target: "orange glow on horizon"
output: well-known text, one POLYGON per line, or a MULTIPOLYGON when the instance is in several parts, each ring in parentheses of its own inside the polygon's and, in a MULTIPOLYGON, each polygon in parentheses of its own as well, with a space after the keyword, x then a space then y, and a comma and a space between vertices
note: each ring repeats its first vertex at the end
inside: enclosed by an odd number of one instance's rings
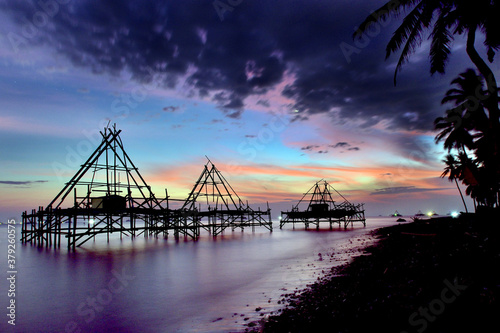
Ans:
MULTIPOLYGON (((412 168, 402 168, 397 166, 347 167, 341 166, 327 167, 319 165, 294 165, 287 167, 263 164, 247 164, 235 165, 227 163, 214 161, 215 165, 241 198, 253 202, 281 202, 298 200, 317 181, 323 178, 349 200, 356 202, 383 202, 396 195, 416 199, 425 199, 430 197, 431 193, 439 192, 445 195, 453 195, 453 190, 436 183, 440 170, 412 168), (371 195, 379 190, 387 188, 409 188, 408 192, 400 193, 388 191, 371 195)), ((191 190, 203 169, 203 163, 186 163, 186 164, 153 169, 151 174, 143 176, 157 187, 169 189, 169 195, 176 197, 186 196, 191 190)))

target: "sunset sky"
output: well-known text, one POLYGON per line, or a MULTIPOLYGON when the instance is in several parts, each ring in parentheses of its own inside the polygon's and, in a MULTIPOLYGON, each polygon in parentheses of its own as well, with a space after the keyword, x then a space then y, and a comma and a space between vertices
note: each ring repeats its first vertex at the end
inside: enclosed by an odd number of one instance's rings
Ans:
MULTIPOLYGON (((445 151, 434 143, 433 121, 447 109, 440 102, 452 79, 472 65, 466 56, 462 38, 456 37, 446 75, 430 75, 427 36, 398 77, 397 87, 393 83, 396 55, 385 61, 385 46, 402 18, 385 22, 362 41, 353 41, 351 36, 362 20, 385 1, 274 1, 227 0, 215 1, 94 1, 49 0, 45 1, 0 1, 0 221, 20 216, 22 211, 47 205, 100 142, 99 133, 109 122, 123 131, 121 136, 128 153, 154 192, 163 197, 165 187, 173 198, 186 198, 209 156, 242 198, 262 208, 268 200, 276 217, 281 209, 289 209, 316 180, 325 179, 351 201, 365 203, 366 215, 387 215, 396 211, 410 215, 434 210, 441 214, 464 209, 455 184, 440 178, 445 151)), ((500 66, 493 62, 492 69, 498 74, 500 66)))

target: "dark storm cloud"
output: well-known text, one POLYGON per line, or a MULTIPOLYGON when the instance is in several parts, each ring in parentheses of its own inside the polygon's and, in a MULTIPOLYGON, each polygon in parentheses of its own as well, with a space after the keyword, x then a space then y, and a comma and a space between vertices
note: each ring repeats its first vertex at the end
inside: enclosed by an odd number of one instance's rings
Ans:
MULTIPOLYGON (((340 0, 294 1, 244 1, 224 13, 223 20, 211 1, 188 0, 180 1, 74 1, 58 6, 57 12, 47 13, 47 24, 40 24, 33 36, 23 36, 24 29, 33 22, 35 13, 44 13, 37 0, 1 2, 0 7, 20 29, 11 32, 20 38, 13 42, 13 35, 9 34, 9 40, 18 48, 31 44, 44 44, 71 60, 74 65, 91 69, 95 73, 117 75, 123 71, 130 72, 134 80, 144 83, 152 81, 155 75, 161 74, 163 87, 173 89, 184 76, 191 94, 212 100, 231 118, 239 118, 245 107, 245 99, 252 95, 262 95, 284 80, 286 74, 293 78, 281 93, 294 101, 293 109, 299 110, 294 121, 307 120, 310 114, 327 113, 338 123, 352 120, 361 121, 363 127, 371 127, 385 120, 388 127, 395 129, 429 129, 437 114, 435 106, 440 97, 429 80, 416 80, 429 72, 427 60, 406 66, 397 89, 392 86, 393 69, 384 60, 384 49, 396 22, 383 27, 362 43, 353 41, 351 37, 356 27, 370 12, 380 6, 367 1, 363 4, 340 0), (346 44, 357 51, 346 54, 346 44)), ((261 101, 260 105, 267 106, 268 101, 261 101)))
POLYGON ((412 64, 415 68, 408 67, 401 77, 398 86, 394 87, 391 79, 393 72, 391 68, 387 69, 383 59, 369 67, 358 66, 357 62, 352 63, 358 67, 353 69, 349 65, 334 67, 325 60, 317 64, 301 68, 294 83, 285 87, 283 94, 295 101, 294 108, 309 114, 313 114, 330 112, 333 119, 339 123, 349 120, 356 120, 361 122, 361 127, 371 127, 385 120, 389 129, 428 130, 432 129, 432 122, 438 116, 440 108, 439 102, 445 89, 440 90, 435 87, 437 82, 426 76, 422 80, 421 75, 427 75, 427 62, 412 64), (339 108, 335 113, 334 108, 339 108))

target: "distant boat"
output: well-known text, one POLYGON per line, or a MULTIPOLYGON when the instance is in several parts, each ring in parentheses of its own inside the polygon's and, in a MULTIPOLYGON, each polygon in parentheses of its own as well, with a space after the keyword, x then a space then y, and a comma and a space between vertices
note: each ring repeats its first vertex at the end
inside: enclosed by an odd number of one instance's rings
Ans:
POLYGON ((390 215, 391 216, 398 217, 403 216, 396 210, 394 214, 390 215))
POLYGON ((434 211, 432 211, 431 216, 439 216, 439 214, 438 214, 434 211))
POLYGON ((413 216, 418 217, 425 216, 425 214, 421 212, 423 211, 420 210, 413 216))

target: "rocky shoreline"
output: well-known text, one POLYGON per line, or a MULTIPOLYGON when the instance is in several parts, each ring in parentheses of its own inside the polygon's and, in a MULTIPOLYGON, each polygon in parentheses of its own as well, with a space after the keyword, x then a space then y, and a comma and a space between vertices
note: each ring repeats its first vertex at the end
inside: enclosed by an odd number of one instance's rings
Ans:
POLYGON ((332 268, 324 277, 304 290, 285 295, 286 307, 277 314, 273 314, 256 323, 250 323, 245 331, 258 332, 363 332, 367 331, 400 332, 448 332, 489 331, 491 326, 496 327, 496 317, 500 312, 500 250, 498 217, 470 214, 455 218, 438 218, 413 222, 375 230, 372 234, 378 241, 365 249, 365 255, 358 256, 348 264, 332 268))

